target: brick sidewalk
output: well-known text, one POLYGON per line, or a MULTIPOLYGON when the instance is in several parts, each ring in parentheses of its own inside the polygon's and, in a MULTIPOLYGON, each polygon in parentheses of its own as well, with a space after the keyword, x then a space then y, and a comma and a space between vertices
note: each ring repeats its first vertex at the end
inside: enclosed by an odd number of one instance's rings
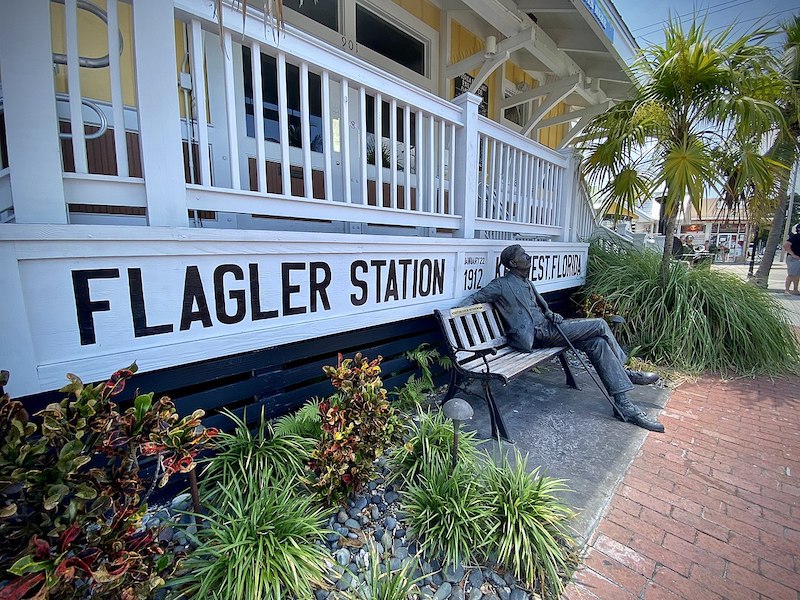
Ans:
POLYGON ((800 600, 800 421, 800 377, 772 381, 766 378, 725 382, 708 377, 693 384, 682 384, 672 395, 661 418, 666 427, 666 434, 650 433, 615 494, 611 504, 589 542, 585 563, 565 592, 562 600, 681 600, 800 600))

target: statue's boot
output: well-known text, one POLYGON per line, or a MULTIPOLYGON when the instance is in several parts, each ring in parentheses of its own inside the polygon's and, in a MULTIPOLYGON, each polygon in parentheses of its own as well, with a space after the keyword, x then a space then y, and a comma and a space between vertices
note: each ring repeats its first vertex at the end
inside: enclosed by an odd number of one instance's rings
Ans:
POLYGON ((632 402, 625 393, 614 394, 614 402, 616 409, 613 414, 617 419, 622 420, 620 413, 624 416, 627 421, 645 429, 661 433, 665 431, 664 425, 656 420, 650 420, 645 412, 632 402))
POLYGON ((647 372, 636 370, 625 369, 625 373, 633 384, 638 385, 646 385, 657 382, 660 377, 656 372, 647 372))

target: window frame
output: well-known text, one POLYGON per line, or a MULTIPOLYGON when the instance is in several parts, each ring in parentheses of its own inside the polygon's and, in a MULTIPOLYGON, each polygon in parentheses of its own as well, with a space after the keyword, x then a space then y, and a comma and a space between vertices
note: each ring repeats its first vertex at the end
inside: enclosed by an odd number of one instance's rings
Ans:
POLYGON ((378 2, 371 0, 324 0, 337 2, 339 10, 339 22, 341 31, 337 32, 288 7, 284 7, 284 16, 286 21, 329 43, 339 49, 352 54, 382 69, 433 93, 437 93, 439 74, 439 32, 434 29, 393 2, 378 2), (357 43, 356 38, 356 3, 389 24, 420 41, 424 45, 425 59, 425 74, 423 75, 392 60, 377 52, 357 43))

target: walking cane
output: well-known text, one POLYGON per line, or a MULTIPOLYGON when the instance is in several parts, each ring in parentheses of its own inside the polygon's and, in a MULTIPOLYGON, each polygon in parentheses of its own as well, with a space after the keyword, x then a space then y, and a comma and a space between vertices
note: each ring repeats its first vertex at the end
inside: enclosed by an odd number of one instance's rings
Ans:
POLYGON ((604 386, 599 382, 586 363, 583 358, 578 352, 570 340, 564 333, 560 325, 552 318, 551 322, 555 327, 561 336, 567 343, 568 346, 573 352, 583 367, 600 390, 605 398, 611 405, 614 411, 620 418, 624 422, 628 422, 626 417, 621 412, 607 392, 604 386))

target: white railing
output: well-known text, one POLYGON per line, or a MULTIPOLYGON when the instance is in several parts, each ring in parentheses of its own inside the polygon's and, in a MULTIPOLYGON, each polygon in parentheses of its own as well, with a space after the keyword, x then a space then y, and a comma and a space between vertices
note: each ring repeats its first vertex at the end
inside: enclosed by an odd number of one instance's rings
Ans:
POLYGON ((505 128, 486 118, 480 118, 478 129, 480 156, 476 228, 491 231, 509 231, 514 230, 527 235, 556 235, 561 234, 564 205, 566 198, 565 174, 569 163, 565 156, 505 128))
MULTIPOLYGON (((73 165, 57 176, 42 167, 38 176, 52 186, 58 184, 64 204, 123 206, 147 215, 148 225, 190 226, 189 211, 230 215, 229 226, 254 229, 258 217, 416 227, 418 234, 495 237, 520 236, 566 240, 587 227, 576 223, 584 202, 574 197, 573 170, 568 157, 477 115, 476 99, 449 102, 288 25, 284 33, 276 34, 260 13, 249 8, 245 23, 239 11, 222 2, 224 29, 220 38, 214 3, 198 0, 173 0, 171 5, 144 0, 107 0, 108 88, 96 103, 102 109, 111 130, 103 159, 111 165, 104 171, 91 170, 93 148, 87 155, 92 116, 83 111, 77 19, 81 0, 63 0, 66 26, 66 74, 69 102, 42 116, 57 129, 67 121, 72 135, 66 142, 73 165), (136 106, 124 105, 119 30, 129 23, 127 52, 134 51, 136 106), (174 44, 186 51, 177 64, 167 59, 174 44), (176 40, 170 16, 179 23, 176 40), (122 18, 123 10, 132 12, 132 19, 122 18)), ((31 202, 38 223, 59 211, 54 193, 43 208, 31 202)), ((32 10, 24 14, 32 32, 42 20, 32 10)), ((23 115, 25 121, 42 122, 33 115, 23 115)), ((15 210, 20 217, 34 212, 15 210)))
POLYGON ((592 205, 590 196, 585 182, 583 178, 580 174, 580 170, 576 168, 576 184, 575 188, 576 192, 576 196, 573 200, 572 204, 574 212, 571 241, 587 241, 599 227, 597 221, 597 213, 592 205))

